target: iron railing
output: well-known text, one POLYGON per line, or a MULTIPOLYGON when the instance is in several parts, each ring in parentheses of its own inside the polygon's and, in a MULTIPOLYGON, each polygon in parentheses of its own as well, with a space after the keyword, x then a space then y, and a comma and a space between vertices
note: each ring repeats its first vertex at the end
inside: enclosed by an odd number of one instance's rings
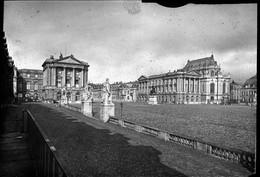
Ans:
POLYGON ((50 177, 55 176, 69 177, 73 177, 73 175, 67 165, 58 153, 56 149, 53 145, 53 144, 47 136, 43 131, 39 124, 28 110, 23 110, 22 113, 22 131, 24 134, 28 143, 29 147, 29 151, 32 158, 34 162, 35 172, 36 172, 36 176, 50 177))

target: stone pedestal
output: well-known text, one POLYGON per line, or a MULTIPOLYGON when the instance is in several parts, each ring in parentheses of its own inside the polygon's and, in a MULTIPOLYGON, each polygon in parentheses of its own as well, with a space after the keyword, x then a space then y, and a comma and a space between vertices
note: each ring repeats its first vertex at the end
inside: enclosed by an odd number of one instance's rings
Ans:
POLYGON ((92 111, 92 104, 91 100, 87 101, 82 101, 81 107, 81 111, 83 115, 89 116, 92 117, 93 116, 92 111))
POLYGON ((109 120, 109 116, 115 116, 115 107, 113 103, 105 104, 101 103, 100 108, 100 118, 103 122, 107 122, 109 120))
POLYGON ((157 100, 157 96, 154 96, 150 95, 148 100, 148 104, 154 104, 152 105, 157 104, 158 104, 157 100))

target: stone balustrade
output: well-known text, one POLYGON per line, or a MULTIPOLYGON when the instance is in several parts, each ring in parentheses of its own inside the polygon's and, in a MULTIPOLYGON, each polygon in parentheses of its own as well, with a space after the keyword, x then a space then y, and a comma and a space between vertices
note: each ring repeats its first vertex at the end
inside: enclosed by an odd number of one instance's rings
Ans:
POLYGON ((114 117, 110 117, 108 121, 110 123, 116 124, 136 131, 157 137, 166 141, 169 141, 183 145, 187 147, 193 148, 204 152, 215 157, 223 159, 237 163, 245 167, 252 172, 256 171, 255 170, 255 154, 253 153, 222 146, 221 147, 212 143, 201 140, 183 135, 179 135, 175 133, 175 134, 160 130, 159 129, 146 126, 138 125, 130 121, 128 121, 120 119, 114 117))

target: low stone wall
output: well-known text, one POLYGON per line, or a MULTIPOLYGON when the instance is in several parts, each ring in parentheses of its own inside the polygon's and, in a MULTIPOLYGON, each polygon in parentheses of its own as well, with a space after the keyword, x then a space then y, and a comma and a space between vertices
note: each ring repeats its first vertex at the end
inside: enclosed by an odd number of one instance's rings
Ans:
POLYGON ((63 105, 61 106, 75 111, 81 112, 81 108, 76 107, 66 104, 67 105, 63 105))
POLYGON ((219 158, 238 163, 245 167, 252 172, 256 171, 255 170, 255 154, 253 153, 248 152, 231 148, 222 146, 221 147, 212 143, 206 142, 202 140, 190 137, 184 135, 180 135, 167 132, 159 129, 146 126, 138 125, 132 122, 120 119, 114 117, 110 117, 108 121, 110 123, 116 124, 126 128, 128 128, 138 132, 147 134, 162 139, 166 141, 170 141, 176 143, 192 148, 202 151, 208 154, 219 158))

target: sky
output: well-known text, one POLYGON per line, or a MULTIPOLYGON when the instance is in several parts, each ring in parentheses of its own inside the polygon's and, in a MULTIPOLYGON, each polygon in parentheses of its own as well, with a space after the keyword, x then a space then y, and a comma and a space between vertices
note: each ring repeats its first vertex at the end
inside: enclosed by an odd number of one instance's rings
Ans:
POLYGON ((107 77, 112 82, 121 81, 125 82, 137 80, 142 75, 147 76, 166 72, 181 69, 186 65, 187 61, 211 56, 212 53, 216 61, 221 67, 223 74, 230 74, 232 80, 242 83, 247 79, 255 75, 257 71, 257 4, 244 4, 200 5, 190 4, 177 8, 169 8, 153 3, 147 3, 123 1, 49 1, 4 1, 4 27, 9 53, 18 69, 42 69, 43 62, 52 55, 57 59, 61 53, 65 56, 73 54, 75 58, 89 63, 89 81, 93 83, 103 83, 107 77))

